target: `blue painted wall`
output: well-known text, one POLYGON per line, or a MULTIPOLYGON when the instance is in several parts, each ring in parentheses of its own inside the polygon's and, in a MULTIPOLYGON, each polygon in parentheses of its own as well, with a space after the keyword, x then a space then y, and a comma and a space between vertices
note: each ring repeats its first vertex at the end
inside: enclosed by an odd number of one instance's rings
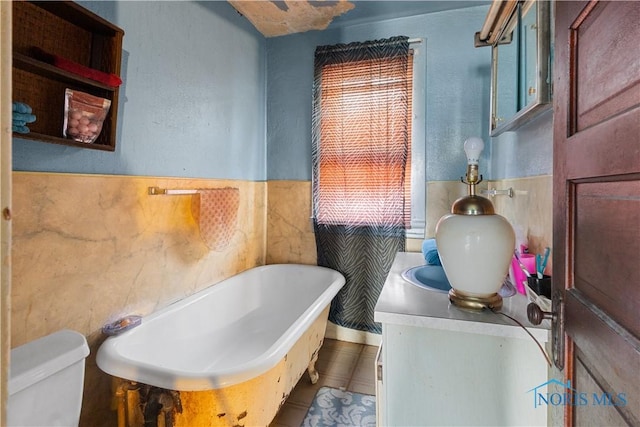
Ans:
POLYGON ((122 76, 124 83, 121 87, 116 151, 112 153, 15 139, 13 145, 13 170, 135 175, 266 180, 265 119, 266 39, 226 2, 144 1, 83 1, 82 5, 124 29, 122 76))
POLYGON ((463 9, 266 39, 225 1, 188 2, 184 1, 81 1, 82 5, 118 25, 125 31, 116 151, 112 153, 13 139, 13 170, 255 180, 276 179, 310 180, 311 93, 314 48, 319 45, 360 41, 400 35, 424 39, 421 48, 426 49, 426 180, 456 180, 466 171, 462 144, 468 136, 481 135, 485 141, 486 147, 481 165, 485 177, 494 179, 547 174, 552 168, 552 113, 547 114, 516 132, 507 132, 489 143, 488 130, 490 79, 490 48, 473 48, 473 36, 484 20, 488 6, 484 5, 463 9))
POLYGON ((549 109, 531 122, 521 126, 518 130, 504 133, 492 139, 492 179, 507 179, 543 175, 551 175, 553 171, 553 110, 549 109))
POLYGON ((489 48, 473 48, 473 38, 485 19, 488 7, 483 5, 464 9, 414 16, 321 31, 316 31, 268 39, 267 44, 267 137, 268 179, 311 180, 311 120, 313 61, 315 46, 320 45, 369 40, 399 35, 422 39, 426 53, 426 180, 456 180, 466 172, 466 160, 463 150, 463 142, 470 136, 481 136, 485 141, 483 172, 486 178, 491 176, 490 165, 491 146, 488 135, 491 54, 489 48))

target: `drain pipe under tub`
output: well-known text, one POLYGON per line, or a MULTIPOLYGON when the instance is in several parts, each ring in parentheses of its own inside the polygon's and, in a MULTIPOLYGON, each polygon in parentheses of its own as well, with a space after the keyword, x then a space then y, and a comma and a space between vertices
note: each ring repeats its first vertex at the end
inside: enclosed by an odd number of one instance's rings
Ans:
POLYGON ((127 413, 129 412, 127 407, 128 403, 128 391, 138 391, 139 387, 136 382, 135 382, 113 377, 113 387, 115 390, 112 405, 117 412, 117 427, 128 427, 127 419, 128 419, 127 413))

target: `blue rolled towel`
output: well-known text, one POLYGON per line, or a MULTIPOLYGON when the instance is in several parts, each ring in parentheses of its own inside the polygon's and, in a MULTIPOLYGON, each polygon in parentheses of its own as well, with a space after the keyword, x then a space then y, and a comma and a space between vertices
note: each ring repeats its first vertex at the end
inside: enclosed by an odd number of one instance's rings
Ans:
POLYGON ((441 266, 441 262, 438 253, 435 239, 427 239, 423 241, 422 248, 422 252, 426 262, 430 265, 441 266))
POLYGON ((26 134, 30 132, 30 130, 27 126, 21 125, 17 125, 13 124, 12 127, 12 132, 20 133, 22 134, 26 134))
POLYGON ((21 113, 28 114, 32 113, 32 108, 28 105, 24 103, 20 102, 13 102, 12 105, 12 111, 15 112, 21 113))
POLYGON ((12 119, 14 123, 19 122, 27 123, 31 123, 36 121, 36 116, 32 114, 28 113, 23 113, 15 112, 16 111, 12 112, 12 119))

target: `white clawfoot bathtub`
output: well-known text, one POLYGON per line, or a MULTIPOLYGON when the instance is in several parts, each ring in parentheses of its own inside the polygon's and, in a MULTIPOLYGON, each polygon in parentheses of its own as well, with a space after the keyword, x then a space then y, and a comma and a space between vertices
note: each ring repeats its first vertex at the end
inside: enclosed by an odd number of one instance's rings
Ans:
MULTIPOLYGON (((306 368, 317 379, 313 365, 323 341, 330 302, 346 281, 340 273, 324 267, 292 264, 279 264, 253 268, 214 285, 143 318, 141 325, 108 339, 101 345, 97 354, 97 364, 105 372, 122 380, 121 389, 136 390, 142 384, 172 391, 180 397, 171 420, 174 425, 268 425, 306 368)), ((128 425, 135 425, 135 416, 127 415, 128 425)), ((125 411, 133 412, 130 401, 125 411)))

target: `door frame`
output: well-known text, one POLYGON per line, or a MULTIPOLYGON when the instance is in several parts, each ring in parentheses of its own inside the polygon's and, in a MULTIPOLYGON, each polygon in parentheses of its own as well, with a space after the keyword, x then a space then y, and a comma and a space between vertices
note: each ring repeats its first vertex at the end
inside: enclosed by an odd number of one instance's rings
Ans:
POLYGON ((10 324, 11 270, 10 260, 11 242, 11 170, 12 166, 11 159, 12 135, 11 125, 12 57, 12 2, 0 1, 0 208, 1 212, 0 217, 0 425, 6 425, 6 404, 8 396, 8 375, 10 344, 10 324))

